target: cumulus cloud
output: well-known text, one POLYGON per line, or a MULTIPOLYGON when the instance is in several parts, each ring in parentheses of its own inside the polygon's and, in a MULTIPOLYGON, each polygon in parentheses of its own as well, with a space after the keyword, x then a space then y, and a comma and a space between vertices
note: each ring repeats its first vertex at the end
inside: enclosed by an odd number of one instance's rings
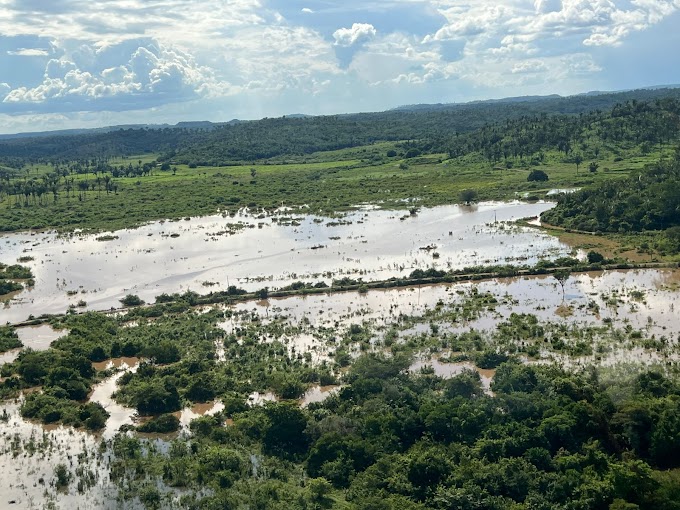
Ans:
POLYGON ((207 95, 217 84, 211 70, 197 65, 193 58, 186 53, 163 45, 151 40, 136 42, 137 47, 130 53, 123 52, 120 64, 102 69, 95 56, 101 55, 107 63, 112 63, 107 57, 116 50, 115 45, 104 51, 94 48, 91 53, 95 58, 89 62, 82 58, 82 46, 76 58, 68 54, 59 59, 51 59, 46 65, 43 82, 34 87, 18 87, 8 91, 0 105, 0 112, 14 112, 48 110, 57 111, 77 111, 81 109, 107 109, 122 110, 193 99, 207 95))
POLYGON ((353 23, 350 28, 340 28, 333 33, 335 55, 341 68, 346 69, 349 67, 354 57, 363 47, 367 43, 376 38, 378 32, 373 25, 364 23, 353 23))
POLYGON ((333 35, 336 46, 348 47, 364 43, 372 39, 376 36, 377 32, 373 25, 364 23, 355 23, 349 28, 341 28, 335 31, 333 35))
POLYGON ((482 3, 473 6, 455 6, 442 11, 449 22, 441 28, 433 35, 429 35, 424 38, 424 42, 439 41, 444 41, 459 38, 467 38, 498 30, 504 21, 511 19, 514 15, 514 11, 511 7, 500 5, 490 5, 482 3))

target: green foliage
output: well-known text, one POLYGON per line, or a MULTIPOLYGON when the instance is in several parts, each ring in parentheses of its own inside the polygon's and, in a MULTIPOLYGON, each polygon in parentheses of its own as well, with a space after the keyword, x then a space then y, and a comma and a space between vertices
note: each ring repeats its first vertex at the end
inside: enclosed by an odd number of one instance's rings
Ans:
POLYGON ((483 394, 483 390, 481 382, 481 378, 479 374, 476 370, 466 369, 460 374, 450 379, 445 386, 445 393, 449 398, 462 397, 466 398, 479 397, 483 394))
POLYGON ((137 306, 144 304, 144 301, 142 300, 137 296, 132 294, 127 294, 124 298, 120 299, 120 301, 123 305, 124 306, 128 307, 137 306))
POLYGON ((24 288, 21 284, 14 282, 0 279, 0 296, 14 292, 20 291, 24 288))
POLYGON ((307 426, 307 418, 302 410, 294 403, 272 403, 265 406, 264 412, 267 422, 262 439, 264 451, 269 454, 284 457, 295 457, 305 453, 308 447, 308 441, 304 433, 307 426))
POLYGON ((70 482, 72 477, 70 472, 65 464, 58 464, 55 468, 54 472, 56 480, 55 479, 55 484, 58 489, 63 490, 67 488, 70 482))
POLYGON ((548 174, 542 170, 534 169, 529 174, 526 180, 530 182, 534 181, 539 182, 544 182, 549 180, 548 174))
POLYGON ((137 427, 138 431, 146 433, 168 433, 175 432, 179 429, 180 423, 179 419, 175 416, 171 414, 161 414, 161 415, 154 417, 148 421, 137 427))
POLYGON ((16 280, 31 279, 34 277, 32 272, 30 268, 18 264, 12 265, 7 265, 0 263, 0 279, 9 279, 16 280))
MULTIPOLYGON (((10 326, 0 326, 0 353, 3 353, 9 350, 19 348, 23 346, 15 330, 10 326)), ((0 294, 2 293, 0 289, 0 294)))
POLYGON ((469 204, 477 200, 478 196, 478 195, 477 191, 470 189, 466 189, 460 192, 460 201, 466 204, 469 204))
POLYGON ((104 427, 109 414, 99 403, 80 404, 71 400, 61 391, 57 388, 50 388, 41 393, 39 392, 27 395, 21 407, 21 413, 25 418, 34 419, 46 424, 53 423, 61 423, 78 427, 82 426, 90 430, 99 430, 104 427))
POLYGON ((592 250, 590 251, 589 251, 587 255, 587 259, 590 264, 596 264, 603 263, 605 260, 604 256, 598 252, 592 250))
POLYGON ((8 265, 0 263, 0 296, 18 291, 23 290, 24 286, 20 283, 12 280, 28 280, 28 285, 33 286, 33 275, 31 270, 27 267, 15 264, 16 265, 8 265))

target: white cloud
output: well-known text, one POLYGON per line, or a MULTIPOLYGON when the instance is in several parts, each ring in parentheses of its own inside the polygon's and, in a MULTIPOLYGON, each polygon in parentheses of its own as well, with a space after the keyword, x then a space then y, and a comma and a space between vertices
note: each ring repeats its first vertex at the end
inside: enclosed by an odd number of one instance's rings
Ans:
POLYGON ((311 14, 315 12, 311 9, 306 7, 301 9, 301 12, 309 14, 311 14))
POLYGON ((364 23, 354 23, 351 28, 341 28, 332 33, 335 40, 335 45, 343 47, 348 47, 367 42, 376 36, 377 32, 373 25, 364 23))
MULTIPOLYGON (((123 53, 120 64, 97 71, 98 64, 96 56, 108 56, 110 52, 102 51, 102 48, 90 48, 95 59, 90 61, 88 66, 78 65, 70 54, 58 59, 52 59, 46 64, 43 82, 34 87, 17 87, 7 93, 0 106, 0 111, 62 110, 97 109, 131 109, 143 105, 152 106, 161 102, 185 101, 208 95, 219 86, 223 92, 232 88, 229 84, 217 82, 210 69, 197 65, 193 58, 188 54, 152 41, 138 41, 139 46, 131 53, 123 53), (112 98, 118 101, 114 106, 111 102, 112 98), (98 106, 98 100, 104 100, 98 106)), ((115 50, 115 45, 107 49, 115 50)))
POLYGON ((511 73, 515 74, 536 73, 541 72, 547 70, 546 65, 543 61, 539 60, 526 60, 528 61, 517 62, 512 68, 511 73))
POLYGON ((50 52, 47 50, 39 48, 18 48, 20 49, 7 51, 7 55, 22 56, 31 56, 40 57, 49 56, 50 52))

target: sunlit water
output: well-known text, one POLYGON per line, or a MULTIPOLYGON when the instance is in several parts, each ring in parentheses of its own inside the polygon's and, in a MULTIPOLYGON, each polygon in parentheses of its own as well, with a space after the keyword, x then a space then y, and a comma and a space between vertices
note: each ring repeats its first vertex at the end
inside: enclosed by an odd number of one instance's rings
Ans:
POLYGON ((152 303, 157 295, 188 290, 204 293, 234 285, 250 290, 280 287, 297 280, 329 281, 344 276, 369 280, 407 275, 416 268, 460 268, 471 265, 505 263, 532 263, 543 257, 566 255, 571 249, 554 238, 533 229, 510 228, 504 222, 536 216, 553 206, 549 203, 485 203, 472 207, 446 206, 420 210, 414 217, 402 212, 375 210, 354 212, 335 219, 296 214, 259 217, 245 212, 233 217, 219 215, 172 222, 155 222, 137 229, 116 231, 112 240, 97 240, 101 235, 59 237, 52 233, 21 233, 0 235, 0 263, 15 263, 19 257, 29 255, 35 259, 28 263, 35 275, 36 286, 13 297, 0 311, 0 322, 16 322, 45 313, 64 313, 70 304, 82 309, 102 310, 120 306, 119 300, 127 294, 135 294, 152 303))
MULTIPOLYGON (((459 268, 475 264, 532 263, 541 258, 567 255, 572 249, 535 230, 507 226, 503 221, 538 215, 551 204, 482 204, 473 210, 453 206, 422 210, 415 217, 387 211, 359 211, 336 220, 294 215, 299 225, 280 225, 270 217, 258 218, 245 214, 233 218, 217 216, 178 222, 157 222, 136 230, 116 232, 118 239, 97 242, 96 236, 60 238, 52 234, 13 234, 0 237, 0 262, 11 263, 26 253, 36 258, 30 264, 36 276, 36 288, 20 293, 0 311, 0 323, 22 321, 30 315, 64 312, 68 305, 84 300, 90 310, 117 307, 122 296, 133 292, 149 302, 162 292, 172 293, 189 289, 202 293, 235 285, 249 289, 286 285, 295 280, 319 281, 345 276, 369 280, 409 274, 414 268, 459 268), (245 226, 237 229, 226 225, 240 222, 245 226), (203 282, 217 283, 207 288, 203 282)), ((294 297, 218 307, 225 311, 225 335, 240 326, 246 312, 257 315, 263 323, 279 319, 301 330, 277 339, 287 345, 290 355, 306 355, 315 364, 330 360, 337 346, 319 331, 331 330, 341 334, 352 324, 370 324, 375 348, 380 350, 382 335, 401 315, 420 316, 439 304, 461 303, 473 288, 496 295, 501 303, 468 322, 440 324, 440 333, 456 333, 474 329, 489 333, 513 313, 533 313, 543 322, 598 325, 610 320, 614 327, 629 326, 677 343, 680 325, 677 318, 679 271, 636 270, 572 275, 563 292, 553 277, 506 278, 472 283, 415 286, 410 288, 294 297)), ((79 453, 96 450, 101 440, 113 437, 121 426, 139 424, 134 410, 116 403, 111 396, 124 370, 133 370, 140 360, 131 358, 102 362, 96 369, 116 368, 122 370, 97 384, 89 398, 102 404, 111 415, 104 430, 97 435, 62 427, 45 427, 27 422, 18 415, 18 403, 2 403, 10 418, 0 426, 4 447, 0 460, 0 508, 15 500, 18 508, 42 508, 46 492, 64 507, 83 508, 115 508, 115 490, 108 481, 105 465, 91 464, 98 472, 96 486, 81 496, 73 486, 60 495, 51 487, 56 463, 72 463, 79 453), (46 453, 26 455, 25 444, 43 439, 45 434, 56 446, 46 453), (15 444, 23 445, 18 456, 12 456, 15 444)), ((647 364, 662 362, 662 356, 639 348, 610 352, 605 356, 572 359, 558 354, 540 361, 575 366, 597 363, 605 367, 628 361, 647 364)), ((480 371, 471 362, 445 363, 439 354, 416 359, 410 370, 417 373, 424 367, 443 377, 453 377, 466 368, 479 371, 485 391, 490 392, 494 370, 480 371)), ((46 350, 52 341, 67 333, 43 326, 18 330, 24 346, 46 350)), ((189 434, 190 421, 199 416, 220 413, 224 408, 220 401, 190 406, 177 413, 183 434, 189 434)), ((303 407, 337 393, 342 386, 312 386, 299 401, 303 407)), ((429 333, 430 325, 425 321, 399 333, 399 341, 429 333)), ((277 398, 267 392, 250 394, 248 404, 260 406, 277 398)), ((226 362, 223 344, 216 340, 217 362, 226 362)), ((0 355, 0 364, 13 361, 19 350, 0 355)))

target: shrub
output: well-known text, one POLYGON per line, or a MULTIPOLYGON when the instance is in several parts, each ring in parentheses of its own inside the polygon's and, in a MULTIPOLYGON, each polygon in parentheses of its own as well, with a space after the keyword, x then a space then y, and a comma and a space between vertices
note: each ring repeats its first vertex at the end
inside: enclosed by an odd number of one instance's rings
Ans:
POLYGON ((540 182, 548 181, 549 179, 548 175, 542 170, 537 169, 533 169, 530 173, 527 178, 527 181, 531 182, 535 181, 540 182))

